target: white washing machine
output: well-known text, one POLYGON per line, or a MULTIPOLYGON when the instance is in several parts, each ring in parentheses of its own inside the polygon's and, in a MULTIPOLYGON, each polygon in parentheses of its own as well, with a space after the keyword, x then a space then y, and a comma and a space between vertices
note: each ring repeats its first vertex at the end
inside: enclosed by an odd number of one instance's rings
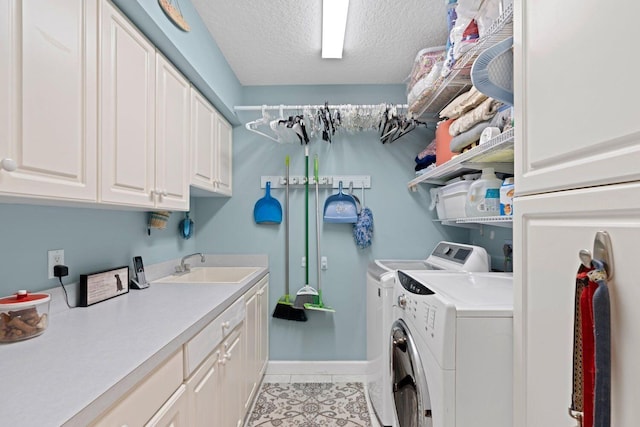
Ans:
POLYGON ((397 425, 401 427, 512 427, 513 311, 513 281, 511 273, 424 273, 420 271, 399 271, 394 290, 394 318, 390 340, 392 392, 397 425))
POLYGON ((395 426, 390 374, 389 349, 388 343, 391 327, 395 319, 392 313, 393 307, 393 289, 397 279, 396 271, 400 269, 409 270, 422 270, 431 272, 454 271, 471 271, 488 272, 490 268, 490 259, 485 249, 481 247, 442 241, 434 249, 426 260, 377 260, 369 264, 367 276, 367 356, 368 364, 367 387, 372 406, 380 423, 384 426, 395 426))

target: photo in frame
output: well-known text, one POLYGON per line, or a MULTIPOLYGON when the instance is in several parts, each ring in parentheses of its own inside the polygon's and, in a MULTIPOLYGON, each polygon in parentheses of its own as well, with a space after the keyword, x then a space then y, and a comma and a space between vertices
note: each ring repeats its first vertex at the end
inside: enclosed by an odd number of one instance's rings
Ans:
POLYGON ((129 292, 129 269, 127 265, 113 269, 89 274, 80 275, 79 306, 85 307, 129 292))

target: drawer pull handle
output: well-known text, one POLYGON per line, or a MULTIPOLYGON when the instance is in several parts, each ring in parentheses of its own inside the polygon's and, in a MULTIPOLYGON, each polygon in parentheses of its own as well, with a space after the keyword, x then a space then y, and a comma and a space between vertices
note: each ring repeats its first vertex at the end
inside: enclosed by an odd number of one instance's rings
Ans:
POLYGON ((228 321, 226 321, 222 323, 223 330, 224 329, 228 329, 230 326, 230 322, 228 321))

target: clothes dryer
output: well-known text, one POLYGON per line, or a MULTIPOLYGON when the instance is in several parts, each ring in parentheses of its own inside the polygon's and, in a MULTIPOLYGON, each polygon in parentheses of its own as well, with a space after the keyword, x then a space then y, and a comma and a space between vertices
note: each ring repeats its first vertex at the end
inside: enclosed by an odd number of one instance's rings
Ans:
POLYGON ((394 291, 394 321, 389 340, 391 359, 391 383, 395 420, 399 427, 512 427, 513 307, 513 281, 511 273, 425 273, 421 271, 398 271, 394 291))
POLYGON ((368 364, 367 387, 372 406, 378 419, 383 426, 395 426, 391 388, 389 349, 388 343, 390 330, 395 319, 392 313, 393 309, 393 291, 397 278, 396 271, 400 269, 436 272, 451 271, 471 271, 488 272, 490 268, 490 259, 485 249, 477 246, 441 241, 436 246, 426 260, 376 260, 370 263, 367 274, 367 354, 368 364))

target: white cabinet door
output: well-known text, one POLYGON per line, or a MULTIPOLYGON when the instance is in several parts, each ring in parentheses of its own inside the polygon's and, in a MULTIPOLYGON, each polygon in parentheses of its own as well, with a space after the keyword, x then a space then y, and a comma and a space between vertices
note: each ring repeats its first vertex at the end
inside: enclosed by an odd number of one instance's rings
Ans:
POLYGON ((218 113, 217 118, 217 179, 215 187, 217 192, 222 195, 231 196, 232 194, 232 126, 218 113))
POLYGON ((188 427, 188 410, 186 390, 186 385, 181 385, 178 389, 160 409, 149 422, 145 424, 145 427, 188 427))
POLYGON ((515 309, 514 313, 515 369, 515 419, 513 425, 521 427, 575 426, 576 422, 568 416, 568 407, 571 402, 573 325, 575 278, 579 263, 578 253, 582 249, 592 250, 594 236, 597 231, 607 231, 611 237, 614 266, 614 279, 609 285, 611 298, 612 392, 612 426, 630 426, 638 424, 637 385, 640 374, 638 355, 640 351, 640 286, 638 278, 638 250, 640 239, 640 183, 632 183, 517 198, 515 203, 514 238, 519 256, 514 257, 515 309))
POLYGON ((249 411, 251 404, 251 400, 257 384, 258 378, 259 338, 259 311, 259 299, 257 286, 245 295, 245 311, 246 315, 245 320, 244 331, 245 349, 244 353, 245 357, 244 363, 245 369, 242 400, 244 405, 243 407, 245 411, 249 411))
MULTIPOLYGON (((163 409, 168 409, 166 402, 171 401, 172 397, 176 397, 176 391, 182 389, 183 375, 183 351, 179 350, 159 367, 136 386, 113 407, 90 425, 100 427, 127 426, 140 426, 144 425, 163 409)), ((164 418, 160 415, 157 420, 164 418)))
POLYGON ((232 192, 232 127, 199 92, 192 88, 192 131, 191 140, 192 148, 191 184, 196 190, 195 194, 201 196, 231 196, 232 192))
POLYGON ((259 353, 258 362, 258 376, 257 383, 259 385, 263 375, 265 373, 269 355, 269 321, 270 317, 269 304, 269 288, 268 275, 264 283, 261 284, 258 293, 258 337, 259 335, 258 346, 259 353))
POLYGON ((515 0, 515 5, 514 52, 515 123, 517 148, 515 154, 516 194, 520 195, 635 180, 640 180, 640 123, 637 104, 640 97, 635 56, 628 53, 637 51, 636 17, 640 14, 640 2, 635 1, 586 3, 579 0, 558 1, 552 0, 515 0), (611 60, 601 59, 603 51, 605 56, 611 60))
POLYGON ((97 72, 96 68, 97 0, 63 0, 43 2, 5 0, 0 3, 0 137, 0 159, 11 159, 16 167, 14 172, 0 169, 0 194, 68 200, 95 201, 97 196, 97 72))
POLYGON ((190 161, 189 157, 190 115, 190 86, 187 80, 161 55, 157 53, 156 72, 156 141, 155 145, 156 177, 155 193, 156 197, 156 207, 173 210, 189 210, 189 182, 190 176, 189 169, 190 161))
POLYGON ((224 392, 223 409, 223 422, 221 426, 230 427, 241 426, 244 418, 244 403, 242 399, 242 392, 244 379, 247 374, 243 359, 243 326, 241 325, 236 332, 232 333, 223 345, 224 355, 221 361, 223 367, 221 371, 222 377, 222 384, 224 392))
POLYGON ((100 89, 101 111, 101 190, 100 197, 102 202, 149 207, 154 207, 155 167, 154 151, 155 141, 155 73, 156 53, 154 48, 127 19, 122 16, 107 0, 102 0, 101 16, 100 65, 101 78, 100 89))
POLYGON ((223 401, 225 393, 222 383, 221 366, 219 362, 221 355, 219 350, 214 352, 207 358, 203 364, 186 383, 189 406, 189 426, 196 427, 223 426, 222 416, 225 411, 223 401))
POLYGON ((217 172, 217 165, 215 160, 217 141, 217 114, 215 110, 204 97, 192 88, 191 92, 192 108, 192 128, 191 139, 192 143, 191 147, 192 153, 192 177, 191 184, 196 187, 208 191, 214 191, 217 172))

